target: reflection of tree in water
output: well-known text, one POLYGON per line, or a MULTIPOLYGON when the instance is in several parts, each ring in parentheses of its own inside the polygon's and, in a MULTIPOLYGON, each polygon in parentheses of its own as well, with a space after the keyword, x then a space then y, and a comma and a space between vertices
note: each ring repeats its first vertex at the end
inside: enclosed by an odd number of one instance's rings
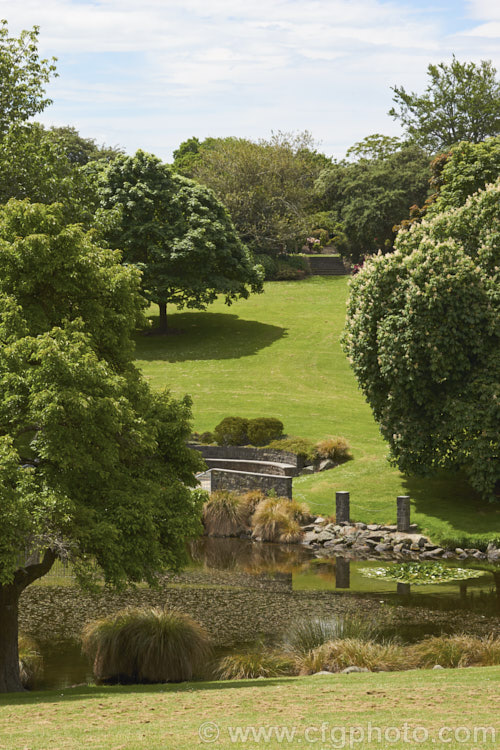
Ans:
POLYGON ((231 538, 220 538, 204 537, 190 544, 190 554, 194 562, 201 563, 206 569, 229 570, 240 571, 254 575, 267 574, 291 574, 295 571, 301 569, 305 561, 309 559, 308 554, 303 548, 297 545, 283 545, 253 542, 231 538))

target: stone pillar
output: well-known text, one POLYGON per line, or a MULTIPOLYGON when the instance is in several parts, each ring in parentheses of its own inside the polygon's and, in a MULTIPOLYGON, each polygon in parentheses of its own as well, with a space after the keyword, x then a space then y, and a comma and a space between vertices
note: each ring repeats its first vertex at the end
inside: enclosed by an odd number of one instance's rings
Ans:
POLYGON ((410 496, 397 496, 397 532, 410 532, 410 496))
POLYGON ((350 497, 349 492, 344 491, 336 492, 336 523, 345 522, 350 522, 350 497))
POLYGON ((336 557, 336 588, 350 589, 350 560, 343 557, 336 557))

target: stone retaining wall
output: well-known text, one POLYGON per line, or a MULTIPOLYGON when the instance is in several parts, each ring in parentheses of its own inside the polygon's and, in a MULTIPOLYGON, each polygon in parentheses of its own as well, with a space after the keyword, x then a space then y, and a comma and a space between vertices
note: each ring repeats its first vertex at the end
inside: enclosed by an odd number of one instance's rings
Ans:
POLYGON ((211 458, 205 457, 205 461, 209 469, 216 469, 246 472, 247 473, 266 474, 276 476, 296 476, 296 468, 290 465, 273 462, 257 461, 211 458))
POLYGON ((292 500, 292 477, 256 473, 233 471, 226 469, 214 469, 210 471, 211 481, 211 491, 219 490, 221 489, 242 492, 250 490, 260 490, 267 494, 270 490, 274 490, 278 496, 286 497, 292 500))
POLYGON ((194 443, 189 443, 189 447, 199 451, 204 458, 214 458, 240 460, 250 460, 265 461, 288 464, 296 467, 298 472, 303 469, 304 463, 303 458, 291 452, 264 448, 264 449, 242 446, 225 446, 205 445, 194 443))

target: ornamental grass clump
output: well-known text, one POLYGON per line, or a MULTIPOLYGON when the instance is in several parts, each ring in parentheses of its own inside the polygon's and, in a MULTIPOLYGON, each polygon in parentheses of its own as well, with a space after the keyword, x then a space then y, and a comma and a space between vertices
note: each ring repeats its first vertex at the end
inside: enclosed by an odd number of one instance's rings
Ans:
POLYGON ((375 626, 370 621, 355 617, 333 616, 331 617, 320 617, 300 620, 294 623, 285 634, 283 642, 285 650, 300 655, 304 655, 328 642, 345 639, 355 639, 363 641, 373 640, 377 631, 375 626))
POLYGON ((337 463, 342 463, 351 459, 350 447, 348 441, 342 437, 329 437, 316 443, 314 447, 314 452, 317 459, 329 459, 337 463))
POLYGON ((306 506, 286 498, 268 497, 258 504, 251 519, 253 537, 262 541, 272 542, 291 543, 299 541, 302 536, 301 523, 305 523, 311 517, 306 506))
POLYGON ((219 490, 212 493, 208 501, 204 504, 202 518, 205 529, 207 535, 224 537, 236 536, 249 529, 250 516, 254 508, 254 498, 248 499, 234 492, 226 490, 219 490))
POLYGON ((412 668, 411 656, 405 648, 398 644, 389 642, 383 643, 362 640, 358 638, 349 638, 330 641, 310 651, 297 659, 301 675, 313 674, 320 671, 339 672, 348 667, 353 666, 367 669, 371 671, 398 671, 412 668))
POLYGON ((43 671, 43 660, 37 644, 32 638, 20 633, 18 641, 19 667, 21 682, 24 688, 28 689, 32 689, 35 685, 37 681, 41 676, 43 671))
POLYGON ((204 667, 211 655, 211 645, 209 636, 202 626, 187 615, 175 609, 135 609, 129 608, 89 624, 84 629, 82 636, 83 652, 92 659, 94 675, 99 683, 149 683, 178 682, 189 680, 204 667))
POLYGON ((449 636, 429 637, 411 647, 412 657, 420 667, 429 668, 438 664, 443 667, 452 668, 474 666, 492 666, 500 664, 500 638, 492 635, 483 638, 465 634, 458 634, 449 636))
POLYGON ((220 661, 217 668, 217 675, 219 679, 226 680, 265 678, 296 674, 295 660, 288 655, 279 653, 258 644, 251 648, 225 656, 220 661))

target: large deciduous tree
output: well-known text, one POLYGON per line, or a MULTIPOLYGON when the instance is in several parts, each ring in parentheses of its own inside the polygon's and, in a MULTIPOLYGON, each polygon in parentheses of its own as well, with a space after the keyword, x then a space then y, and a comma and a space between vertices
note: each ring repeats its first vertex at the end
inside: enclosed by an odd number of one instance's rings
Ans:
POLYGON ((34 115, 40 113, 47 106, 52 103, 50 99, 46 97, 44 87, 56 73, 55 64, 56 58, 48 59, 40 59, 38 52, 38 39, 39 27, 35 25, 31 31, 23 30, 18 38, 9 36, 7 21, 2 19, 0 26, 0 138, 4 136, 10 126, 24 122, 34 115))
POLYGON ((198 456, 185 445, 190 431, 190 399, 172 400, 167 393, 153 393, 133 365, 131 335, 142 319, 143 299, 139 292, 139 272, 132 266, 121 265, 119 253, 98 247, 80 226, 65 224, 61 207, 11 200, 0 213, 0 692, 20 690, 17 644, 18 598, 27 585, 48 572, 57 558, 71 561, 79 581, 88 585, 96 574, 112 585, 143 580, 153 583, 161 569, 180 567, 185 558, 185 540, 199 533, 199 497, 188 488, 196 484, 194 472, 201 467, 198 456))
POLYGON ((500 475, 500 398, 498 376, 500 369, 500 306, 499 283, 500 249, 500 179, 468 198, 463 205, 453 208, 436 202, 422 222, 398 234, 393 254, 374 256, 352 282, 344 344, 359 383, 390 446, 393 460, 403 472, 422 474, 441 468, 459 468, 465 470, 473 487, 486 498, 492 498, 500 475))
POLYGON ((407 216, 409 207, 424 201, 429 187, 429 158, 421 148, 412 143, 400 143, 397 139, 376 135, 368 137, 348 150, 348 155, 357 159, 353 162, 343 161, 332 164, 322 172, 315 185, 315 190, 322 207, 333 212, 340 222, 346 237, 345 245, 340 250, 356 262, 362 256, 382 250, 387 251, 392 248, 395 237, 394 225, 407 216))
POLYGON ((309 231, 316 227, 311 222, 311 214, 317 211, 313 189, 314 182, 323 168, 331 161, 316 151, 312 136, 306 131, 298 134, 277 133, 267 140, 252 141, 235 137, 215 139, 210 138, 200 143, 194 137, 183 143, 176 152, 175 168, 211 188, 228 209, 241 238, 253 252, 271 255, 300 250, 309 231))
POLYGON ((142 284, 145 295, 149 300, 160 305, 160 330, 167 331, 166 303, 202 310, 220 294, 224 295, 227 304, 238 298, 245 298, 262 289, 262 269, 254 264, 249 253, 237 235, 228 212, 211 190, 175 173, 155 156, 138 150, 135 156, 118 156, 98 178, 100 204, 105 212, 116 212, 119 219, 107 234, 107 240, 122 250, 125 262, 137 265, 143 273, 142 284))
POLYGON ((454 57, 450 65, 443 63, 428 66, 428 85, 423 95, 407 92, 404 87, 393 86, 395 106, 388 112, 392 117, 401 121, 409 137, 431 153, 442 151, 461 141, 479 142, 490 136, 500 135, 500 83, 496 77, 496 70, 490 61, 483 61, 478 65, 472 62, 461 62, 454 57))

